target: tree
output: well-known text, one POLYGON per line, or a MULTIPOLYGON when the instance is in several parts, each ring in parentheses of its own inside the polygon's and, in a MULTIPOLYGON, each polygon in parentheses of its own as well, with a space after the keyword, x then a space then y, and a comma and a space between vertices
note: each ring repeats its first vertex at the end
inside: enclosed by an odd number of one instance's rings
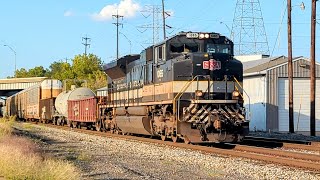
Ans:
POLYGON ((55 61, 49 66, 49 69, 44 69, 43 66, 38 66, 34 68, 27 70, 23 68, 15 72, 15 77, 19 78, 30 77, 46 77, 60 80, 65 82, 68 90, 72 83, 82 87, 85 81, 89 89, 95 90, 99 88, 103 87, 107 85, 107 78, 102 69, 102 63, 100 58, 92 54, 86 55, 82 55, 76 55, 72 60, 72 66, 69 62, 55 61))
POLYGON ((15 72, 15 73, 14 77, 18 78, 22 78, 29 77, 28 75, 28 71, 24 68, 20 68, 22 69, 17 69, 15 72))
POLYGON ((68 79, 74 79, 75 77, 75 76, 72 69, 71 65, 67 62, 62 62, 56 61, 52 63, 49 68, 50 68, 50 72, 48 77, 55 79, 63 80, 68 79))
POLYGON ((21 70, 16 70, 15 73, 14 77, 19 78, 36 77, 46 77, 47 71, 49 70, 45 70, 43 66, 38 66, 36 67, 28 70, 28 71, 24 68, 19 69, 21 70))
POLYGON ((95 90, 99 88, 103 87, 107 85, 107 80, 106 76, 103 72, 101 59, 97 57, 98 56, 92 54, 86 55, 82 54, 84 55, 78 55, 74 57, 72 67, 73 73, 75 74, 75 78, 79 80, 86 80, 87 82, 88 88, 95 90))

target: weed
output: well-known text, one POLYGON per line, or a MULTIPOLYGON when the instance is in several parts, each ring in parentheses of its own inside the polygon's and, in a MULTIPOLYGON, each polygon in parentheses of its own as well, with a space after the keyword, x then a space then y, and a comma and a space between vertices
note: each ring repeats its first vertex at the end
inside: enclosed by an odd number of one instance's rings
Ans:
POLYGON ((12 130, 10 122, 13 121, 6 119, 0 119, 0 137, 2 137, 0 140, 0 175, 7 179, 33 179, 37 180, 46 179, 58 180, 62 179, 79 179, 79 170, 72 164, 66 161, 62 160, 45 159, 42 155, 41 152, 32 141, 24 138, 10 135, 12 130))
POLYGON ((78 155, 77 159, 81 161, 89 161, 91 158, 89 154, 82 152, 78 155))

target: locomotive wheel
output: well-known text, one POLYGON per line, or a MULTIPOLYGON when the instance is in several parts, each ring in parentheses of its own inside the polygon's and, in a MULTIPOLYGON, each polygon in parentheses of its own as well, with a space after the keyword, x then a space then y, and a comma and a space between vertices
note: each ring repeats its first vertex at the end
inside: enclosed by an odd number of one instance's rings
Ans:
POLYGON ((121 135, 123 135, 122 131, 118 130, 117 129, 116 134, 121 135))
POLYGON ((188 137, 186 136, 184 136, 184 143, 186 144, 190 144, 190 141, 188 137))
POLYGON ((174 143, 176 143, 179 139, 179 137, 174 135, 172 135, 171 138, 174 143))
POLYGON ((55 125, 56 125, 56 118, 54 118, 52 124, 55 125))
POLYGON ((166 135, 161 135, 162 142, 163 141, 167 140, 166 139, 166 135))

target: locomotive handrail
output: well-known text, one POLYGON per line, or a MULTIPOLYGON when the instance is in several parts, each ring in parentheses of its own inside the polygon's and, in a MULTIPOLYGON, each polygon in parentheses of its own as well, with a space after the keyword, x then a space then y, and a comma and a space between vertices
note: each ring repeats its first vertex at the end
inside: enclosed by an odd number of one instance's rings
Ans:
POLYGON ((183 94, 194 80, 200 76, 202 75, 198 75, 196 76, 191 80, 183 86, 183 87, 178 94, 174 97, 173 102, 173 113, 176 117, 177 119, 178 117, 176 113, 176 103, 177 99, 181 98, 181 97, 183 94))
MULTIPOLYGON (((237 77, 233 77, 236 82, 241 88, 248 98, 249 104, 249 108, 248 109, 250 114, 250 107, 251 103, 250 102, 250 98, 248 94, 244 89, 237 79, 235 78, 237 77)), ((242 94, 240 92, 240 94, 242 97, 244 99, 242 94)), ((237 87, 236 88, 237 90, 237 87)))

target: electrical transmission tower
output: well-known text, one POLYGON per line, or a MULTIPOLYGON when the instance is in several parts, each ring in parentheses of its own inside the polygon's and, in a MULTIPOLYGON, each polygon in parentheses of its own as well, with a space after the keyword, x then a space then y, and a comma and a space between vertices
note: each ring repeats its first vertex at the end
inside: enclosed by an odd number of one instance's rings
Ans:
POLYGON ((85 53, 83 54, 87 55, 87 47, 90 47, 89 41, 90 43, 91 39, 92 38, 88 38, 86 34, 86 37, 82 37, 82 41, 86 41, 83 43, 82 43, 85 47, 85 53))
POLYGON ((138 30, 142 33, 146 31, 148 29, 152 29, 153 35, 153 36, 152 44, 155 44, 159 42, 159 29, 162 27, 159 22, 160 21, 159 16, 162 13, 161 6, 155 5, 146 5, 142 11, 141 10, 142 15, 146 18, 150 17, 152 14, 152 24, 147 24, 136 27, 139 28, 138 30), (142 29, 141 32, 139 29, 142 29))
POLYGON ((117 56, 116 56, 118 60, 119 58, 119 28, 120 24, 122 27, 123 25, 124 24, 120 23, 119 22, 120 17, 122 21, 124 16, 118 14, 118 11, 116 15, 112 15, 112 17, 116 18, 116 23, 112 23, 116 25, 117 29, 117 47, 116 52, 117 50, 117 56))
POLYGON ((152 14, 152 24, 148 24, 142 25, 137 27, 140 32, 142 33, 146 31, 148 29, 152 29, 153 31, 153 39, 152 44, 155 44, 159 42, 160 28, 163 28, 163 38, 166 39, 166 31, 164 30, 173 28, 165 23, 165 19, 170 16, 170 13, 164 11, 164 4, 161 5, 163 6, 157 5, 146 5, 144 9, 144 10, 141 11, 142 15, 146 18, 150 17, 152 14), (162 20, 162 24, 161 26, 160 20, 162 20), (142 31, 139 30, 140 29, 142 29, 142 31))
POLYGON ((265 30, 263 18, 259 0, 237 0, 234 16, 231 35, 234 42, 235 55, 256 54, 260 54, 269 55, 269 50, 266 32, 265 30))

